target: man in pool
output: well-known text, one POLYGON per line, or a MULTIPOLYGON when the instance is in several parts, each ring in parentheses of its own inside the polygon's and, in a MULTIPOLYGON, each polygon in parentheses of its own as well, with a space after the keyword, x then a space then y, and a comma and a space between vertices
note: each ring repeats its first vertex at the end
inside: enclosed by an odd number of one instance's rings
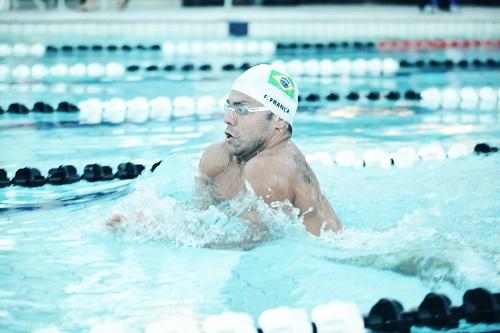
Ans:
MULTIPOLYGON (((321 192, 317 178, 301 152, 291 140, 293 120, 298 106, 298 87, 294 80, 284 72, 269 65, 263 64, 251 68, 239 76, 234 83, 225 105, 224 121, 227 126, 225 132, 225 141, 210 145, 205 151, 200 161, 197 179, 197 197, 208 199, 213 203, 232 199, 247 191, 246 182, 250 185, 255 194, 267 203, 289 201, 292 205, 300 210, 305 228, 311 233, 317 236, 324 230, 340 231, 341 225, 329 202, 321 192)), ((259 219, 255 213, 249 212, 242 217, 258 227, 259 219)))

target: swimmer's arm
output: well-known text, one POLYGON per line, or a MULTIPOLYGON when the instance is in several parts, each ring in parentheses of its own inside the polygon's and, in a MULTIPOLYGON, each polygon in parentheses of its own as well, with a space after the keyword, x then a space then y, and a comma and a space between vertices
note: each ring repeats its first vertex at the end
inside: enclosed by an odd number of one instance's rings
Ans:
POLYGON ((301 214, 304 214, 303 219, 304 225, 308 231, 317 236, 319 236, 322 230, 326 231, 331 230, 336 232, 341 230, 341 224, 332 207, 327 199, 323 194, 319 193, 319 195, 315 193, 317 191, 312 188, 306 189, 297 189, 297 192, 295 198, 294 206, 300 210, 301 214))
POLYGON ((212 195, 213 191, 213 180, 224 168, 228 163, 225 151, 224 150, 220 143, 211 145, 205 150, 200 160, 197 172, 195 176, 195 202, 202 208, 207 208, 213 201, 212 195))

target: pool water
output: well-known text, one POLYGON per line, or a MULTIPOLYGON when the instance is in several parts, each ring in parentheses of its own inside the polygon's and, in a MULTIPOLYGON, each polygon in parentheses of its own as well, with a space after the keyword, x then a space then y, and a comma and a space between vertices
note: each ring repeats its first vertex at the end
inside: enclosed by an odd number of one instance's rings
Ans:
MULTIPOLYGON (((435 110, 407 102, 356 103, 343 100, 336 103, 321 102, 302 109, 294 126, 293 142, 306 154, 326 196, 344 225, 344 232, 313 237, 304 230, 299 217, 289 218, 278 209, 273 211, 252 195, 206 210, 197 208, 193 201, 194 177, 201 153, 210 143, 222 140, 225 126, 219 113, 208 120, 178 119, 166 122, 78 125, 78 115, 0 114, 0 165, 12 177, 17 169, 27 166, 39 168, 43 173, 62 164, 73 164, 81 172, 86 164, 98 163, 116 168, 118 163, 131 161, 149 166, 162 159, 154 174, 147 171, 138 179, 27 188, 9 186, 0 190, 0 331, 23 332, 54 325, 63 331, 79 332, 107 320, 121 320, 139 328, 168 314, 188 314, 200 318, 230 310, 250 313, 255 319, 264 310, 283 305, 311 310, 314 306, 336 300, 355 302, 364 314, 382 297, 398 299, 406 309, 417 306, 429 291, 445 293, 458 306, 465 290, 481 286, 497 292, 500 286, 499 223, 500 156, 496 154, 420 161, 408 168, 343 168, 324 157, 348 150, 358 155, 374 147, 391 153, 402 147, 417 148, 436 143, 446 148, 458 142, 470 148, 479 142, 500 145, 498 110, 435 110), (261 243, 252 248, 240 245, 249 231, 235 212, 250 206, 258 208, 271 232, 257 237, 261 243), (125 215, 128 221, 117 231, 109 231, 103 222, 116 211, 125 215), (460 122, 463 116, 482 117, 488 121, 460 122)), ((44 93, 32 92, 33 82, 3 84, 0 99, 4 108, 16 100, 31 105, 39 99, 55 105, 63 99, 78 102, 92 96, 104 99, 116 96, 124 98, 210 94, 222 98, 229 88, 235 72, 221 77, 173 81, 158 79, 124 82, 73 82, 54 88, 55 82, 43 82, 44 93)), ((402 90, 448 85, 499 86, 499 75, 473 72, 417 74, 389 78, 315 80, 303 78, 298 81, 303 93, 367 89, 402 90)), ((482 332, 499 327, 489 326, 470 327, 463 322, 461 330, 482 332)))

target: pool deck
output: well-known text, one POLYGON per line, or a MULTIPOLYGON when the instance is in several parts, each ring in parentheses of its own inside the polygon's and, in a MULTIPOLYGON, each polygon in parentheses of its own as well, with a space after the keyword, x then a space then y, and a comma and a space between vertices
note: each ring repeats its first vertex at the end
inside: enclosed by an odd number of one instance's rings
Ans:
POLYGON ((36 10, 0 12, 0 22, 19 20, 31 22, 50 21, 106 21, 110 22, 131 21, 192 21, 201 20, 205 21, 236 20, 254 21, 283 19, 300 21, 307 20, 340 20, 344 21, 348 20, 359 21, 367 20, 392 21, 471 21, 500 21, 500 7, 462 7, 456 12, 420 12, 416 6, 348 5, 317 5, 281 7, 243 6, 229 8, 219 7, 164 7, 152 9, 135 8, 132 0, 129 8, 119 11, 113 8, 88 12, 83 12, 75 9, 42 11, 36 10))
POLYGON ((173 6, 160 7, 156 9, 146 9, 134 6, 134 1, 130 1, 130 7, 121 12, 112 7, 106 10, 84 12, 74 9, 38 11, 13 11, 0 13, 0 36, 22 36, 30 38, 37 34, 58 37, 80 35, 91 37, 99 35, 103 37, 132 36, 157 36, 207 38, 227 38, 230 34, 228 22, 244 22, 247 26, 247 36, 251 38, 263 38, 279 40, 362 39, 449 38, 495 39, 500 38, 500 7, 462 7, 459 11, 449 12, 420 12, 416 6, 348 5, 277 7, 250 6, 229 8, 221 7, 184 8, 173 6))

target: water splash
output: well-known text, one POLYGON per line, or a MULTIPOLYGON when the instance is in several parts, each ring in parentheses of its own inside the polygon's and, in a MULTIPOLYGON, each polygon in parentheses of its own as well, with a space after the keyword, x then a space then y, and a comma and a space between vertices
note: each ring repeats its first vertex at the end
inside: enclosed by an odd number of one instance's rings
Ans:
POLYGON ((136 241, 159 240, 165 241, 181 246, 248 249, 262 242, 281 237, 290 229, 303 229, 302 218, 299 214, 299 210, 289 202, 276 202, 269 206, 248 187, 246 193, 232 200, 216 205, 210 205, 205 209, 201 208, 192 200, 180 200, 170 196, 162 198, 144 182, 140 185, 128 196, 113 207, 111 216, 119 216, 120 223, 115 224, 113 229, 124 238, 136 241))
POLYGON ((341 234, 327 233, 322 234, 321 238, 333 247, 333 251, 326 258, 333 262, 393 271, 408 276, 416 276, 432 289, 436 290, 448 283, 459 289, 471 288, 480 285, 496 289, 500 283, 500 270, 496 255, 486 252, 465 235, 447 230, 441 230, 432 224, 440 217, 440 211, 435 208, 417 210, 404 216, 400 222, 393 226, 383 229, 346 229, 341 234))

